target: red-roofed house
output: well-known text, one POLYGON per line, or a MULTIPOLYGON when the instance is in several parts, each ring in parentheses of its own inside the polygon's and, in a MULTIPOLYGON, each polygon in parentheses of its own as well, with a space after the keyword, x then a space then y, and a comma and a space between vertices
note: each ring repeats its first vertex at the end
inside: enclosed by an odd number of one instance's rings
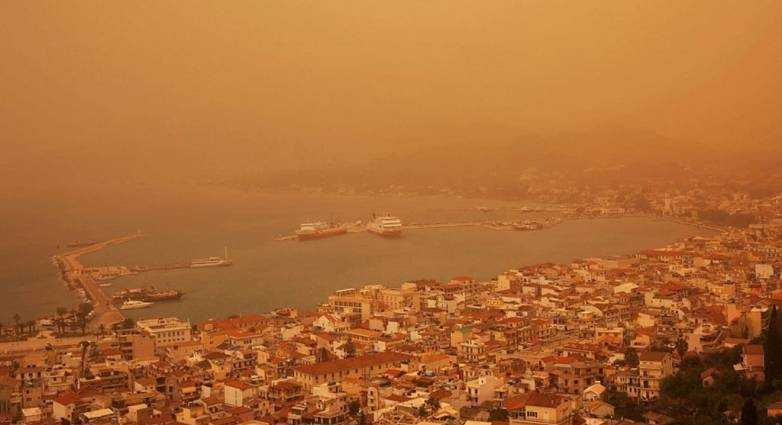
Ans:
POLYGON ((322 383, 339 381, 349 378, 355 378, 359 379, 380 374, 391 368, 399 367, 401 363, 409 358, 405 355, 392 352, 381 352, 383 353, 370 354, 360 357, 323 362, 297 367, 294 372, 294 378, 308 388, 322 383))
POLYGON ((255 389, 252 385, 246 382, 237 380, 229 380, 225 382, 224 391, 224 403, 231 406, 242 406, 254 395, 255 389))
POLYGON ((572 401, 558 394, 545 394, 535 391, 507 399, 503 404, 509 415, 509 425, 572 425, 574 413, 572 401))

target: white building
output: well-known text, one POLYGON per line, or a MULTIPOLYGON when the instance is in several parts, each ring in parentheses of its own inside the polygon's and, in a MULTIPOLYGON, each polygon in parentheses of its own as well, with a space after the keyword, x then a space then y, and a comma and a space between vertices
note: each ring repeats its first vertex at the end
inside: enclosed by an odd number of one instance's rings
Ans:
POLYGON ((189 322, 172 317, 160 318, 141 320, 137 321, 137 328, 153 337, 156 347, 162 347, 173 346, 191 340, 191 326, 189 322))
POLYGON ((44 416, 42 410, 38 407, 33 407, 29 408, 22 409, 22 413, 23 423, 27 424, 39 422, 43 420, 44 416))
POLYGON ((251 385, 245 382, 237 380, 230 380, 225 383, 224 390, 224 402, 230 406, 243 406, 254 394, 254 387, 251 385))
POLYGON ((774 276, 774 269, 772 265, 766 264, 755 264, 755 273, 757 278, 762 279, 768 279, 774 276))
POLYGON ((493 399, 495 390, 502 385, 502 381, 494 376, 488 375, 466 382, 467 396, 467 401, 470 406, 478 406, 487 401, 493 399))

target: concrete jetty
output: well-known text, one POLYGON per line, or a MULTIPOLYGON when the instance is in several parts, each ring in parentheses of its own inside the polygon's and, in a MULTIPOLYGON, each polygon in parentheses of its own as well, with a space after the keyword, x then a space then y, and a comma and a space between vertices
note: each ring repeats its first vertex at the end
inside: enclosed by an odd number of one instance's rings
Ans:
MULTIPOLYGON (((481 221, 459 222, 423 223, 413 223, 401 226, 403 231, 412 230, 439 229, 443 229, 467 227, 479 227, 499 231, 510 231, 514 232, 525 231, 534 231, 547 229, 562 223, 563 219, 556 219, 554 220, 546 220, 536 223, 538 227, 526 229, 519 228, 520 223, 514 222, 481 221)), ((292 241, 299 240, 295 234, 293 235, 281 235, 274 238, 275 241, 292 241)), ((367 231, 366 227, 362 226, 355 226, 348 228, 348 233, 361 233, 367 231)))
POLYGON ((143 237, 142 233, 136 233, 92 244, 61 254, 54 255, 54 259, 60 268, 64 279, 69 285, 82 287, 89 295, 92 301, 94 318, 89 325, 91 329, 97 329, 102 325, 107 328, 123 321, 125 317, 112 303, 110 297, 106 295, 91 274, 85 270, 85 266, 80 263, 79 258, 84 255, 98 251, 143 237))

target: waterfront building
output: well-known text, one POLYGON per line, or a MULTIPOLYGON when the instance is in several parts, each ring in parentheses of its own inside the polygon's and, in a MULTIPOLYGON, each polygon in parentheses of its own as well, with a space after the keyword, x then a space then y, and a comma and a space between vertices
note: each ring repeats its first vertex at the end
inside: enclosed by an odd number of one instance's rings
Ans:
POLYGON ((191 340, 191 326, 189 322, 173 317, 159 318, 140 320, 136 323, 138 329, 154 338, 156 348, 172 346, 191 340))

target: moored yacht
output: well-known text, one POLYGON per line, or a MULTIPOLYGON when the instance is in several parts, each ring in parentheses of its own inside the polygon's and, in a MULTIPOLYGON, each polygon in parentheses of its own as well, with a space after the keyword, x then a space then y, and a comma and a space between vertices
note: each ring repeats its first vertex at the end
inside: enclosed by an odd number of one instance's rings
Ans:
POLYGON ((120 310, 124 310, 139 309, 148 307, 152 305, 154 303, 135 300, 126 300, 119 308, 120 310))
POLYGON ((234 263, 228 259, 228 251, 226 246, 224 257, 219 257, 215 256, 206 258, 199 259, 195 259, 191 260, 190 267, 192 268, 211 267, 230 266, 234 263))

